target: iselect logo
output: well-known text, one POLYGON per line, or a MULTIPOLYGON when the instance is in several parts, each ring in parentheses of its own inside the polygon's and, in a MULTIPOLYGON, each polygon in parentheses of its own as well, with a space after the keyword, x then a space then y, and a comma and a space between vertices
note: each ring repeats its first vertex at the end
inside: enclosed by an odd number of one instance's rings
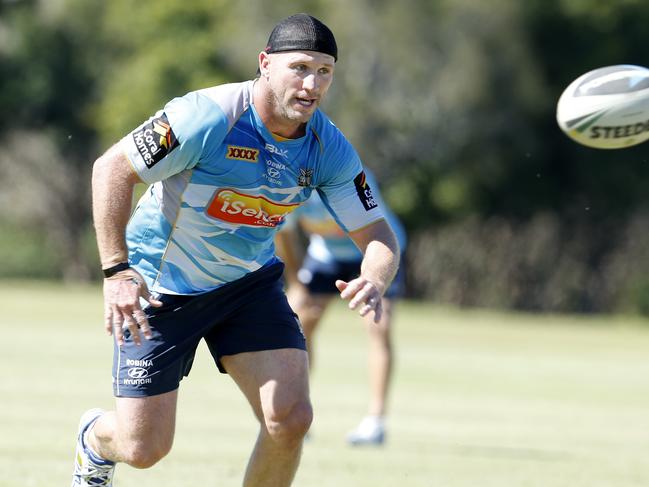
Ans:
POLYGON ((299 203, 287 204, 278 203, 261 196, 256 196, 248 195, 229 189, 222 189, 217 192, 212 201, 206 210, 207 214, 220 220, 241 225, 263 227, 274 227, 283 221, 286 215, 298 207, 299 203))

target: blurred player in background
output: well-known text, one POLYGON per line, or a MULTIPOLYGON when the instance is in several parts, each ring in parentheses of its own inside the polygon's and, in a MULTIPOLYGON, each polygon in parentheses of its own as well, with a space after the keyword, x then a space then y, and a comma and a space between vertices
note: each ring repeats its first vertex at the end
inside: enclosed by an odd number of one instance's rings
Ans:
MULTIPOLYGON (((297 318, 288 304, 282 284, 283 265, 274 252, 274 236, 287 215, 317 191, 327 202, 364 254, 360 276, 338 284, 340 296, 361 314, 382 318, 382 296, 398 269, 399 251, 397 240, 365 179, 357 152, 319 107, 332 82, 338 52, 334 36, 322 22, 304 13, 281 20, 258 56, 259 75, 256 79, 203 89, 175 99, 99 157, 93 167, 93 215, 104 279, 105 330, 114 336, 113 387, 115 410, 91 409, 81 416, 72 486, 111 486, 116 463, 123 462, 137 468, 150 468, 170 451, 175 433, 176 410, 180 381, 190 373, 197 346, 204 339, 219 371, 228 374, 247 399, 259 424, 259 433, 243 478, 243 487, 282 487, 291 485, 300 460, 303 439, 312 421, 306 343, 297 318), (140 181, 150 185, 131 216, 132 189, 140 181)), ((215 414, 229 414, 215 405, 215 414)))
MULTIPOLYGON (((290 215, 286 224, 276 236, 277 255, 285 261, 285 277, 289 302, 299 317, 305 333, 311 369, 315 363, 314 334, 328 306, 338 293, 336 280, 348 281, 359 274, 363 254, 337 223, 318 195, 314 193, 307 202, 290 215), (303 243, 303 236, 308 237, 308 245, 305 253, 303 243)), ((347 441, 352 445, 379 445, 384 442, 386 434, 385 419, 388 393, 393 363, 392 323, 395 299, 402 295, 404 286, 403 272, 400 270, 383 298, 383 315, 377 324, 368 315, 364 319, 369 338, 369 352, 368 356, 370 396, 367 414, 356 428, 348 434, 347 441)), ((365 174, 375 199, 384 210, 384 214, 398 238, 402 252, 406 246, 405 232, 400 222, 383 202, 378 191, 378 185, 370 171, 365 167, 365 174)))

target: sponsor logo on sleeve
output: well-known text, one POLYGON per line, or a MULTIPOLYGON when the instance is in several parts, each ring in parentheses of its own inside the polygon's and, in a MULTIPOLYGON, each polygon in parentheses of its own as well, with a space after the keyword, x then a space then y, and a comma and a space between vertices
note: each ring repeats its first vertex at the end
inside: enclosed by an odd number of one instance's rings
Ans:
POLYGON ((137 149, 144 161, 147 167, 151 168, 179 145, 175 135, 170 125, 166 114, 162 112, 162 115, 154 118, 137 129, 132 134, 137 149))
POLYGON ((354 182, 355 187, 360 200, 367 211, 377 207, 378 205, 373 195, 372 190, 369 185, 366 179, 365 173, 361 172, 355 177, 354 182))
POLYGON ((244 161, 254 163, 258 163, 259 150, 253 148, 228 145, 227 150, 226 158, 231 159, 244 161))
POLYGON ((270 200, 262 196, 256 196, 244 194, 230 189, 222 189, 216 193, 211 203, 206 210, 207 214, 213 217, 226 222, 248 226, 261 227, 275 227, 282 222, 287 214, 296 209, 299 205, 298 203, 288 204, 281 204, 270 200))

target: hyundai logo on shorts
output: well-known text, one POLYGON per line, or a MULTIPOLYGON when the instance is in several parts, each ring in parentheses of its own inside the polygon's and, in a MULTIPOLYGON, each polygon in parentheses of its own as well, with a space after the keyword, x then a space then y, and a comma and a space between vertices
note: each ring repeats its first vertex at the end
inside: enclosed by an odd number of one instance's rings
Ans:
POLYGON ((144 378, 148 376, 148 370, 144 368, 140 367, 133 367, 128 370, 128 376, 134 379, 140 379, 144 378))
POLYGON ((272 178, 278 178, 280 175, 280 171, 272 167, 268 167, 267 170, 267 174, 272 178))

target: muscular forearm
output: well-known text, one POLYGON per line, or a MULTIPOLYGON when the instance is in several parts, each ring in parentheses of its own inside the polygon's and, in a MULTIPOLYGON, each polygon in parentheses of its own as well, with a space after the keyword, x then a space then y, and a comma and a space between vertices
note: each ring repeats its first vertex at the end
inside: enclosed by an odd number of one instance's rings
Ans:
POLYGON ((378 323, 382 315, 382 296, 390 284, 398 268, 400 252, 398 242, 390 226, 384 220, 380 220, 367 227, 351 232, 350 236, 363 253, 363 259, 361 265, 361 276, 348 282, 341 280, 336 281, 336 286, 340 292, 341 299, 349 300, 350 309, 358 309, 361 316, 367 315, 370 311, 374 311, 374 321, 378 323))
POLYGON ((394 277, 399 266, 400 252, 399 245, 395 235, 391 228, 383 219, 370 226, 349 234, 364 255, 361 266, 361 277, 375 284, 380 292, 384 293, 394 277))
POLYGON ((96 161, 93 167, 92 184, 93 215, 98 247, 102 268, 110 267, 118 263, 127 261, 128 254, 125 239, 125 229, 130 215, 134 184, 139 180, 128 162, 117 146, 114 146, 96 161))
POLYGON ((366 247, 361 265, 361 276, 376 284, 382 294, 388 288, 396 273, 399 265, 400 253, 397 241, 391 233, 389 237, 385 237, 383 241, 373 240, 366 247))
MULTIPOLYGON (((93 216, 102 268, 106 269, 128 260, 128 253, 125 238, 125 232, 131 210, 134 185, 141 180, 117 145, 110 149, 96 161, 93 167, 92 186, 93 216)), ((142 277, 135 269, 127 268, 104 279, 104 325, 108 334, 114 334, 116 343, 121 346, 126 342, 124 330, 128 329, 134 343, 140 346, 142 337, 151 340, 152 334, 146 315, 143 311, 140 302, 142 298, 153 306, 162 306, 161 302, 152 297, 142 277)))

